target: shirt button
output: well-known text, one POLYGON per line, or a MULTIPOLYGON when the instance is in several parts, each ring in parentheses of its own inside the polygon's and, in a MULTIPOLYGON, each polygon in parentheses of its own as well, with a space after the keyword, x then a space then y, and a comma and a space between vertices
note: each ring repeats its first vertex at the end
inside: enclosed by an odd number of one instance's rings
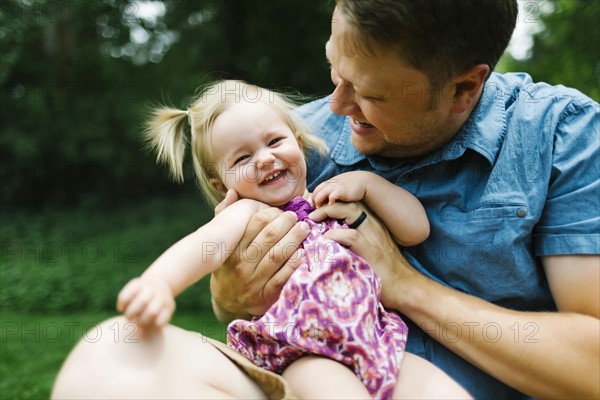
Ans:
POLYGON ((517 216, 522 218, 526 216, 527 212, 526 214, 526 209, 524 208, 519 208, 517 212, 517 216))

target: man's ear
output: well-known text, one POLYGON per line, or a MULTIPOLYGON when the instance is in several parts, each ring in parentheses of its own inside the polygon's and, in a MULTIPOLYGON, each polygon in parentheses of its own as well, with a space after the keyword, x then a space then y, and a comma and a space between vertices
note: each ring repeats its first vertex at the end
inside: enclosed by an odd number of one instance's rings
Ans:
POLYGON ((465 112, 473 103, 477 94, 480 92, 490 72, 490 67, 486 64, 478 64, 466 72, 452 79, 453 92, 452 97, 453 103, 452 112, 459 114, 465 112))
POLYGON ((227 189, 221 180, 217 178, 210 178, 210 183, 220 192, 224 194, 228 193, 227 192, 227 189))

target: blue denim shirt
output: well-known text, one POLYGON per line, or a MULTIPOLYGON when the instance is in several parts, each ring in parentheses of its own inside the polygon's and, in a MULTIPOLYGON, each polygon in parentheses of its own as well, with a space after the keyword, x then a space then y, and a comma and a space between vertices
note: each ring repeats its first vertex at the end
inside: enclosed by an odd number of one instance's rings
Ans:
MULTIPOLYGON (((437 151, 419 160, 367 157, 359 153, 350 142, 351 131, 346 117, 331 113, 327 98, 304 105, 297 110, 313 132, 325 140, 329 148, 328 156, 308 155, 309 190, 313 190, 316 184, 337 174, 354 170, 367 170, 377 173, 414 194, 424 204, 431 226, 431 235, 423 244, 403 250, 413 266, 436 281, 501 306, 516 310, 555 311, 556 307, 539 261, 538 256, 565 254, 600 254, 600 105, 575 90, 533 82, 527 74, 491 74, 478 105, 466 123, 451 141, 437 151)), ((536 343, 536 324, 514 325, 509 332, 494 322, 485 325, 417 326, 405 318, 410 328, 407 350, 432 361, 461 383, 476 398, 526 398, 522 394, 501 383, 457 356, 433 339, 443 334, 452 340, 468 340, 471 329, 480 329, 489 340, 496 341, 503 335, 509 335, 517 341, 536 343)))

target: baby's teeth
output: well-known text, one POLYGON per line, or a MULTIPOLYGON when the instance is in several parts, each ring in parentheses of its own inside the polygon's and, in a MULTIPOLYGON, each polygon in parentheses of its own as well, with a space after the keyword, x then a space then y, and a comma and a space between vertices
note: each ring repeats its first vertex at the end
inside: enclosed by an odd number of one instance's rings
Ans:
POLYGON ((268 181, 269 181, 274 179, 278 177, 281 173, 281 172, 282 171, 278 172, 270 177, 265 180, 268 181))

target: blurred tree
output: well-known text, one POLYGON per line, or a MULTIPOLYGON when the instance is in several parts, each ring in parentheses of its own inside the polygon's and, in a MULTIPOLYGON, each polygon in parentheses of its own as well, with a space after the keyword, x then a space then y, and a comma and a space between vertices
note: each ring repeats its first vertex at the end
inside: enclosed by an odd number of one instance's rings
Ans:
POLYGON ((10 205, 39 205, 55 202, 71 205, 81 200, 94 201, 99 204, 141 187, 132 183, 145 176, 137 170, 148 171, 152 163, 139 154, 137 111, 144 96, 143 87, 131 80, 135 66, 128 62, 113 58, 99 51, 106 39, 99 30, 99 21, 112 20, 125 31, 122 5, 91 1, 59 2, 47 0, 33 1, 3 1, 1 5, 1 29, 0 37, 2 48, 8 48, 12 56, 8 62, 2 62, 0 158, 2 165, 2 203, 10 205))
POLYGON ((165 21, 170 26, 176 27, 180 36, 161 65, 167 73, 158 84, 172 92, 192 94, 195 86, 208 80, 219 78, 239 78, 261 85, 276 88, 293 88, 307 94, 323 94, 328 92, 331 85, 326 61, 324 55, 324 44, 329 36, 332 5, 328 0, 245 0, 173 1, 164 1, 168 10, 165 21), (181 76, 192 77, 186 81, 182 81, 181 76))
POLYGON ((525 71, 531 74, 535 81, 543 81, 553 84, 561 84, 576 88, 600 102, 600 23, 600 2, 596 0, 545 0, 541 1, 523 2, 524 6, 520 11, 520 17, 525 22, 539 22, 544 26, 541 31, 533 35, 533 44, 530 57, 523 60, 516 60, 509 55, 505 56, 501 69, 515 71, 525 71), (542 5, 549 5, 544 3, 549 3, 550 12, 544 12, 542 5))
POLYGON ((54 203, 70 206, 83 202, 91 206, 109 206, 119 199, 147 195, 161 191, 173 192, 173 185, 155 164, 152 157, 142 152, 139 137, 143 119, 150 103, 164 102, 184 108, 200 84, 219 77, 237 78, 276 88, 291 87, 308 94, 325 94, 330 87, 328 69, 323 54, 323 45, 329 34, 330 3, 326 0, 303 1, 249 0, 147 1, 87 0, 67 1, 45 0, 1 0, 0 5, 0 45, 3 51, 0 66, 0 154, 2 187, 0 202, 5 206, 35 206, 54 203))

